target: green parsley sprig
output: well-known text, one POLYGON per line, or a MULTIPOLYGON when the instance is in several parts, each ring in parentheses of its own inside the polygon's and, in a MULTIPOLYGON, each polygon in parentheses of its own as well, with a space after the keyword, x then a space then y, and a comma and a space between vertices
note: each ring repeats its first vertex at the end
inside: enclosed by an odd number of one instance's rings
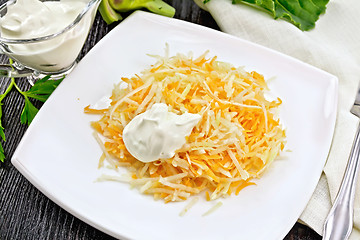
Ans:
MULTIPOLYGON (((11 78, 11 82, 3 94, 0 94, 0 137, 5 143, 6 139, 4 129, 2 125, 2 110, 3 100, 14 87, 20 94, 24 96, 25 103, 21 114, 20 119, 21 123, 24 124, 30 125, 30 124, 39 110, 34 106, 30 100, 32 98, 40 101, 45 102, 51 94, 61 82, 64 78, 57 80, 50 79, 50 76, 47 76, 35 82, 35 84, 27 91, 22 91, 15 82, 15 78, 11 78)), ((4 163, 5 157, 4 150, 0 142, 0 161, 4 163)))

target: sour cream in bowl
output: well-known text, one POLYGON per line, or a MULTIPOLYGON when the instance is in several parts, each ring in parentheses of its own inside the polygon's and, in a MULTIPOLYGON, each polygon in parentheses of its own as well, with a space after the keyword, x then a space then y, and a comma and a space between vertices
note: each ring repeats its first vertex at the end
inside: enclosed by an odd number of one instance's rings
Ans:
POLYGON ((70 69, 74 64, 87 37, 89 31, 92 25, 97 8, 101 0, 62 0, 58 1, 20 0, 8 2, 0 7, 0 47, 2 52, 22 65, 41 73, 48 74, 61 73, 70 69))

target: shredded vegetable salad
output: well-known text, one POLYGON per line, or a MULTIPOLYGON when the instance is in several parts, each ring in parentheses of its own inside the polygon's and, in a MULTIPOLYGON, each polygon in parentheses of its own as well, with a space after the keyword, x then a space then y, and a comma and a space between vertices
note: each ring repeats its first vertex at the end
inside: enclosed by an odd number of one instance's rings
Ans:
POLYGON ((263 95, 269 90, 263 76, 256 72, 247 72, 242 68, 237 68, 228 63, 218 61, 216 56, 207 58, 208 51, 196 58, 191 55, 178 54, 170 57, 166 48, 165 56, 153 56, 158 60, 155 64, 130 78, 123 77, 122 80, 127 83, 127 87, 121 87, 121 82, 114 87, 111 98, 111 105, 108 109, 96 110, 89 107, 84 108, 86 113, 102 115, 100 120, 90 123, 95 130, 94 135, 104 152, 99 163, 101 167, 106 160, 113 168, 124 167, 130 172, 129 176, 115 176, 103 175, 100 180, 113 180, 127 182, 138 188, 141 193, 153 195, 155 199, 162 199, 166 202, 187 200, 190 196, 205 192, 206 200, 212 200, 229 196, 233 193, 237 195, 244 187, 254 184, 252 180, 259 177, 268 167, 284 148, 286 139, 285 131, 277 116, 278 109, 282 102, 279 98, 269 101, 263 95), (146 163, 139 161, 128 152, 124 144, 122 136, 123 129, 134 117, 150 108, 154 103, 166 103, 169 107, 169 111, 179 114, 187 112, 201 115, 201 119, 187 138, 186 144, 177 150, 174 157, 167 159, 161 159, 154 162, 146 163))

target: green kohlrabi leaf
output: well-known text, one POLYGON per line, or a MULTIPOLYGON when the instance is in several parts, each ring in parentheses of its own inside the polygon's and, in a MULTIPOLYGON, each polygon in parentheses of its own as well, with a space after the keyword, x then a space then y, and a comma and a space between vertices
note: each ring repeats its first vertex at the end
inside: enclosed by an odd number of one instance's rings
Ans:
POLYGON ((315 27, 315 23, 319 18, 321 14, 325 13, 327 2, 328 4, 329 0, 232 0, 233 4, 241 3, 245 3, 259 7, 264 9, 274 16, 275 19, 279 18, 287 20, 302 30, 305 31, 309 30, 315 27))

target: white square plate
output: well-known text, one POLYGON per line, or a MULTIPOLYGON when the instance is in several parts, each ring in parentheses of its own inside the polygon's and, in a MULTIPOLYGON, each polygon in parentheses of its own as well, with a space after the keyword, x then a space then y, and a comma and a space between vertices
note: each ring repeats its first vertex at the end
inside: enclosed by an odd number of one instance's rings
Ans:
POLYGON ((336 119, 337 101, 337 78, 323 71, 277 52, 214 30, 186 22, 139 11, 131 15, 108 34, 87 54, 74 70, 60 85, 43 106, 25 134, 12 159, 12 163, 30 182, 51 199, 70 213, 91 225, 113 236, 124 239, 205 239, 278 240, 283 238, 295 223, 312 195, 321 174, 331 143, 336 119), (154 63, 154 59, 145 54, 163 54, 166 43, 170 45, 170 54, 194 52, 195 57, 210 49, 210 56, 217 55, 219 60, 229 62, 237 66, 244 66, 249 71, 254 70, 265 75, 266 79, 275 77, 270 84, 271 91, 282 99, 281 118, 287 129, 287 147, 291 152, 284 153, 285 157, 274 162, 272 166, 257 183, 259 185, 246 188, 238 194, 222 200, 223 206, 213 213, 205 217, 201 215, 217 202, 207 202, 202 198, 183 218, 178 215, 187 202, 165 204, 161 201, 154 201, 152 197, 143 195, 126 184, 113 182, 93 182, 101 174, 97 168, 101 150, 93 137, 90 122, 99 117, 83 114, 84 107, 95 102, 112 90, 113 84, 119 82, 122 76, 130 77, 154 63))

